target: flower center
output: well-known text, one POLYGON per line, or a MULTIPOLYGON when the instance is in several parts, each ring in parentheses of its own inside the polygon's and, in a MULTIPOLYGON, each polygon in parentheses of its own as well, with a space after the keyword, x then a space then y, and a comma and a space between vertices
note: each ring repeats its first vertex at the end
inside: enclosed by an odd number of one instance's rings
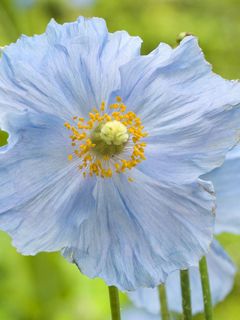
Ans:
POLYGON ((122 145, 128 141, 129 135, 127 129, 127 127, 119 121, 115 120, 111 121, 109 121, 102 126, 100 135, 101 139, 109 145, 115 145, 119 146, 122 145))
POLYGON ((91 134, 91 141, 95 146, 93 150, 94 153, 99 156, 107 156, 112 157, 121 153, 124 149, 129 138, 129 135, 127 127, 119 121, 113 120, 114 121, 109 121, 101 123, 95 128, 91 134))
POLYGON ((87 122, 82 118, 74 117, 75 125, 65 123, 65 127, 71 131, 70 139, 74 148, 73 154, 69 155, 67 159, 72 160, 75 158, 79 158, 81 162, 78 168, 82 171, 84 178, 88 175, 92 176, 95 175, 104 178, 112 177, 113 173, 121 173, 130 170, 145 159, 144 150, 146 143, 141 141, 148 134, 143 131, 143 127, 140 119, 133 111, 126 112, 126 107, 122 102, 120 97, 117 97, 117 102, 109 106, 111 113, 105 113, 105 102, 101 103, 100 110, 96 109, 89 113, 89 119, 87 122))

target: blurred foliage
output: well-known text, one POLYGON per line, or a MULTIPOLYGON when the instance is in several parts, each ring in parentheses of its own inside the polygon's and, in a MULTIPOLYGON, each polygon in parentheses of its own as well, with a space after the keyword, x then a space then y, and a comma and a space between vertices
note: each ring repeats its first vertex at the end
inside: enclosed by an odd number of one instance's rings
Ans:
POLYGON ((234 0, 119 0, 96 0, 95 6, 74 7, 71 3, 72 0, 36 0, 34 6, 25 8, 17 7, 13 4, 20 0, 0 0, 0 45, 4 45, 17 39, 19 35, 23 33, 29 35, 44 32, 47 22, 53 17, 59 22, 72 21, 79 15, 92 16, 100 16, 106 19, 110 31, 125 29, 131 34, 141 36, 144 41, 143 46, 143 53, 147 53, 153 49, 162 41, 169 43, 171 45, 176 45, 175 39, 180 32, 185 31, 192 33, 199 37, 201 45, 209 61, 214 64, 215 71, 226 77, 233 78, 238 78, 240 73, 240 64, 238 63, 240 54, 240 0, 234 0))
MULTIPOLYGON (((106 19, 110 31, 125 29, 131 34, 141 36, 144 41, 142 52, 146 54, 155 48, 161 40, 175 47, 178 34, 183 31, 187 31, 199 37, 200 43, 208 60, 213 64, 215 71, 228 78, 239 78, 240 72, 240 65, 239 61, 240 53, 240 0, 107 0, 99 0, 92 6, 74 7, 69 0, 36 0, 34 5, 25 7, 17 0, 0 0, 0 46, 4 46, 18 38, 22 34, 30 35, 43 32, 49 20, 53 17, 60 23, 76 19, 78 15, 93 16, 100 16, 106 19)), ((76 266, 69 264, 57 253, 43 253, 33 257, 24 257, 18 254, 11 245, 9 237, 1 231, 0 236, 0 320, 100 320, 109 318, 108 294, 107 289, 102 280, 90 280, 79 272, 76 266)), ((218 305, 215 309, 215 319, 222 320, 238 320, 240 312, 240 304, 238 303, 240 295, 240 275, 238 273, 233 291, 226 300, 218 305)), ((240 237, 224 234, 219 239, 238 266, 240 267, 240 237)), ((0 131, 0 146, 6 144, 7 134, 0 131)), ((126 297, 121 295, 122 305, 126 304, 126 297)), ((204 319, 202 315, 198 315, 194 319, 199 320, 204 319)))
POLYGON ((8 137, 8 133, 0 130, 0 147, 6 145, 7 143, 8 137))

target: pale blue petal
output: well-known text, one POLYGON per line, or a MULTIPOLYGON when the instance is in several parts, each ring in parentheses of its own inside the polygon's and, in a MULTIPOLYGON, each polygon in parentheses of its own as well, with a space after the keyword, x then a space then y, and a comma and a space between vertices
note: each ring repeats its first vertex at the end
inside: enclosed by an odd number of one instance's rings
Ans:
POLYGON ((177 48, 171 49, 167 46, 163 45, 149 55, 137 57, 121 68, 122 86, 118 93, 123 99, 126 105, 140 116, 149 135, 146 139, 147 145, 146 154, 148 161, 144 161, 141 165, 141 170, 147 174, 160 179, 170 179, 174 181, 191 181, 201 175, 221 165, 227 152, 238 140, 240 124, 240 84, 236 81, 226 81, 212 72, 211 67, 206 61, 194 37, 186 37, 177 48))
MULTIPOLYGON (((215 305, 223 300, 231 290, 233 286, 236 269, 233 263, 223 249, 215 239, 211 246, 211 248, 207 256, 208 265, 212 298, 213 305, 215 305)), ((146 289, 141 289, 135 292, 129 293, 130 298, 138 307, 142 307, 150 312, 155 314, 159 313, 159 301, 157 289, 146 289)), ((177 271, 170 275, 167 280, 166 284, 169 308, 172 311, 180 313, 182 312, 182 306, 180 282, 179 271, 177 271)), ((203 311, 203 304, 202 293, 199 270, 197 266, 190 268, 190 278, 192 301, 192 310, 194 314, 203 311)))
POLYGON ((122 316, 122 320, 159 320, 161 319, 160 315, 155 315, 147 312, 141 309, 133 308, 129 308, 124 310, 123 309, 122 316))
POLYGON ((110 285, 115 285, 124 290, 133 290, 137 287, 142 286, 152 287, 165 280, 168 274, 177 269, 187 267, 198 263, 199 258, 207 251, 212 237, 214 218, 212 211, 214 207, 214 198, 211 184, 200 180, 196 183, 180 186, 163 184, 144 175, 136 170, 132 170, 133 183, 129 183, 126 174, 116 176, 111 180, 105 180, 99 179, 95 192, 97 207, 96 212, 80 226, 78 242, 72 243, 71 247, 65 249, 64 256, 77 263, 81 271, 90 277, 101 277, 110 285))
POLYGON ((203 179, 210 180, 213 182, 216 191, 217 197, 217 212, 215 230, 216 233, 227 232, 238 234, 240 233, 240 146, 237 146, 227 154, 226 160, 223 165, 223 166, 215 170, 208 174, 203 176, 203 179))
POLYGON ((88 19, 81 17, 77 22, 60 25, 54 21, 50 22, 45 34, 31 38, 24 36, 17 43, 5 48, 0 63, 0 110, 8 107, 21 108, 28 108, 53 114, 66 119, 76 115, 85 115, 94 107, 99 107, 103 100, 107 102, 112 91, 120 88, 120 76, 119 67, 138 55, 140 51, 141 40, 137 37, 130 37, 126 31, 109 34, 104 20, 96 18, 88 19))
POLYGON ((60 250, 71 242, 81 223, 88 215, 94 205, 94 199, 92 193, 96 179, 84 180, 77 168, 76 160, 70 163, 68 157, 70 146, 68 136, 61 120, 52 116, 26 112, 20 112, 12 114, 8 114, 7 121, 1 123, 10 134, 9 144, 5 147, 0 149, 0 228, 10 234, 13 239, 13 243, 22 254, 34 254, 40 251, 47 251, 60 250))

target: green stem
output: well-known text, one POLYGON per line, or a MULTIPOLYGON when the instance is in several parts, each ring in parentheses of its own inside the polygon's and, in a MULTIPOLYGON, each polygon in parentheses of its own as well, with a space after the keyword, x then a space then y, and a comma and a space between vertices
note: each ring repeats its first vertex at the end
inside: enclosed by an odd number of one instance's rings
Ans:
POLYGON ((192 319, 191 300, 190 279, 189 281, 189 271, 187 270, 181 270, 180 273, 181 282, 182 300, 183 316, 183 320, 190 320, 192 319))
POLYGON ((208 269, 207 264, 206 257, 204 257, 200 260, 199 265, 199 267, 201 279, 202 289, 204 306, 205 318, 207 320, 212 320, 213 318, 212 302, 211 297, 210 285, 209 280, 208 269))
POLYGON ((118 289, 114 286, 109 286, 109 292, 110 304, 111 310, 112 320, 121 320, 120 307, 119 296, 118 289))
POLYGON ((164 320, 168 320, 170 319, 169 314, 167 299, 167 295, 165 286, 164 284, 160 284, 158 288, 159 293, 159 297, 161 309, 161 319, 164 320))

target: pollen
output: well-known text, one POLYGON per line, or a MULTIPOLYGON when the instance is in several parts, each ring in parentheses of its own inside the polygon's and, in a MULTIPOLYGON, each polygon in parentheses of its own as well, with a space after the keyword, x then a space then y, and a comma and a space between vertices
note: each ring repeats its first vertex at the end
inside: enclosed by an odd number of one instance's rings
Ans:
POLYGON ((68 156, 68 160, 71 161, 73 160, 73 155, 71 154, 69 155, 68 156))
MULTIPOLYGON (((127 111, 127 106, 123 103, 122 99, 118 96, 115 103, 108 106, 109 113, 105 113, 106 105, 104 100, 99 107, 99 111, 96 107, 88 114, 88 119, 86 120, 77 116, 73 116, 73 124, 65 123, 66 130, 70 131, 70 138, 73 149, 73 153, 67 156, 69 161, 76 159, 79 161, 78 167, 84 177, 90 176, 91 177, 95 176, 103 178, 110 178, 115 174, 120 174, 130 170, 146 159, 145 154, 145 148, 147 144, 143 141, 147 134, 144 130, 141 120, 133 111, 127 111)), ((128 178, 129 183, 133 181, 133 178, 128 178)))

